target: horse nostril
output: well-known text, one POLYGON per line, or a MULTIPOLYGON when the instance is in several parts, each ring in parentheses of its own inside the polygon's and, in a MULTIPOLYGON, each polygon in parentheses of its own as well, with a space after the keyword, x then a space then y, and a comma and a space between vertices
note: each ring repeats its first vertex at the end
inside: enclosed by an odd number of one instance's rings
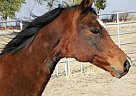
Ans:
POLYGON ((124 72, 128 72, 130 67, 131 66, 129 61, 127 59, 124 64, 124 72))

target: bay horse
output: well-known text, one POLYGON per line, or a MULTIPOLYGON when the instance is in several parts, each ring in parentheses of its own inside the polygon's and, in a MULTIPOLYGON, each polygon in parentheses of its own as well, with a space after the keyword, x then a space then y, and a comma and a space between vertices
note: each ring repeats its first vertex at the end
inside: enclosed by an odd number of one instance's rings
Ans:
POLYGON ((74 58, 79 61, 85 62, 89 62, 109 72, 113 76, 119 78, 127 74, 131 65, 130 59, 128 59, 128 56, 113 42, 103 24, 98 17, 96 13, 92 7, 92 0, 83 0, 80 4, 75 6, 64 8, 57 8, 37 18, 32 22, 14 38, 8 43, 2 51, 0 57, 0 96, 41 96, 42 93, 51 76, 56 65, 59 60, 64 57, 69 58, 74 58))

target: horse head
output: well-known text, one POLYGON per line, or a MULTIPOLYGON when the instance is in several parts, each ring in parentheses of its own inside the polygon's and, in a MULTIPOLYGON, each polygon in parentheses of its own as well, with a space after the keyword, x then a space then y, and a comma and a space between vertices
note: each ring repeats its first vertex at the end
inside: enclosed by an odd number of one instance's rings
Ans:
POLYGON ((62 52, 65 58, 66 57, 70 57, 75 58, 79 61, 84 62, 89 62, 111 73, 111 75, 117 77, 117 78, 121 78, 123 76, 128 72, 131 65, 131 62, 129 58, 113 41, 110 37, 103 22, 99 19, 96 13, 92 7, 92 0, 83 0, 80 5, 73 14, 72 16, 73 18, 72 24, 69 24, 69 26, 72 26, 71 32, 67 31, 64 37, 64 38, 68 40, 62 42, 64 43, 65 47, 62 52))

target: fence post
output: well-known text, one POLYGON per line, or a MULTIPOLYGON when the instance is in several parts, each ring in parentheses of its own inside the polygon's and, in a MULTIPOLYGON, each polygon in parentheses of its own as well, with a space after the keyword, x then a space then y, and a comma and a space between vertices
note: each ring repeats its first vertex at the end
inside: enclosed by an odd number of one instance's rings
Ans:
POLYGON ((70 69, 70 61, 68 57, 67 60, 67 66, 68 70, 68 74, 69 76, 71 72, 70 69))
POLYGON ((121 40, 120 42, 120 25, 119 16, 119 12, 117 12, 117 24, 118 36, 118 45, 120 49, 121 40))
POLYGON ((59 67, 58 69, 59 62, 56 66, 56 75, 58 78, 59 74, 59 67))
POLYGON ((3 22, 4 26, 4 29, 7 29, 7 20, 5 20, 5 25, 3 22))
POLYGON ((20 30, 24 29, 23 28, 23 25, 21 20, 20 22, 20 30))
POLYGON ((68 76, 67 69, 67 61, 65 57, 65 64, 64 62, 65 66, 65 75, 68 76))
POLYGON ((83 72, 83 62, 80 62, 80 70, 82 74, 83 72))

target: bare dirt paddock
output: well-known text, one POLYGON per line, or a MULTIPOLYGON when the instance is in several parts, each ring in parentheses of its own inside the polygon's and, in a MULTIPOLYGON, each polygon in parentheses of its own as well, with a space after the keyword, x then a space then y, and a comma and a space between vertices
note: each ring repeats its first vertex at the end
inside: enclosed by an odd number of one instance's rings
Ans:
POLYGON ((91 65, 83 71, 85 72, 81 74, 80 72, 75 73, 68 76, 66 76, 52 77, 49 83, 48 83, 42 96, 136 96, 136 65, 133 65, 130 70, 128 74, 120 79, 115 78, 111 76, 108 72, 103 71, 103 70, 92 65, 91 65))

